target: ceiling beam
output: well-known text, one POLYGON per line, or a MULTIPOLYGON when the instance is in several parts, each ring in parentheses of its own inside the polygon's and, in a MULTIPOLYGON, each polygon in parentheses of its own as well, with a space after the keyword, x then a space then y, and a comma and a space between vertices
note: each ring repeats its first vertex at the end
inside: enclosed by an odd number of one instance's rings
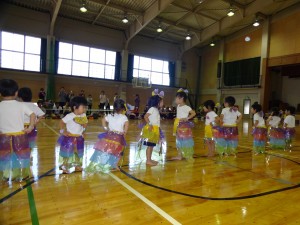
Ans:
POLYGON ((52 15, 50 26, 50 30, 49 35, 52 36, 53 36, 55 24, 58 14, 62 1, 63 0, 57 0, 55 4, 54 9, 52 15))
POLYGON ((265 0, 263 1, 256 1, 251 4, 247 7, 246 7, 244 11, 245 11, 244 15, 238 14, 232 17, 225 17, 221 20, 215 23, 208 27, 203 29, 202 36, 201 40, 193 39, 188 43, 189 44, 184 43, 183 51, 186 51, 200 44, 205 41, 209 40, 215 36, 220 32, 233 26, 237 23, 244 19, 246 17, 250 17, 254 15, 261 10, 261 9, 270 7, 274 2, 273 0, 265 0))
POLYGON ((93 2, 110 8, 119 10, 125 12, 132 14, 139 15, 143 15, 143 13, 136 10, 131 10, 133 9, 127 8, 126 7, 113 3, 108 4, 110 5, 105 4, 108 2, 105 0, 90 0, 88 1, 93 2))
POLYGON ((218 21, 218 19, 208 15, 204 14, 200 12, 199 12, 203 7, 203 3, 199 5, 193 9, 191 9, 187 7, 179 5, 175 3, 172 3, 173 6, 180 8, 184 10, 185 10, 191 14, 187 15, 186 13, 183 17, 185 17, 184 19, 180 18, 181 22, 190 15, 193 14, 197 14, 204 17, 208 18, 215 21, 218 21))
POLYGON ((234 0, 221 0, 228 3, 229 3, 229 4, 237 7, 243 10, 243 8, 244 10, 246 6, 237 2, 234 0))
POLYGON ((201 31, 201 29, 196 29, 192 27, 184 25, 179 24, 175 24, 177 23, 163 18, 162 17, 158 17, 156 18, 158 21, 162 21, 160 22, 165 23, 176 27, 182 29, 191 31, 196 33, 200 33, 201 31))
POLYGON ((101 15, 105 9, 106 7, 110 2, 110 0, 107 0, 105 5, 102 6, 98 14, 92 23, 92 24, 96 24, 95 23, 101 15))
POLYGON ((126 45, 125 47, 126 49, 131 39, 136 35, 154 19, 171 4, 174 0, 156 0, 144 13, 143 15, 139 16, 138 17, 130 26, 126 31, 127 37, 126 45))

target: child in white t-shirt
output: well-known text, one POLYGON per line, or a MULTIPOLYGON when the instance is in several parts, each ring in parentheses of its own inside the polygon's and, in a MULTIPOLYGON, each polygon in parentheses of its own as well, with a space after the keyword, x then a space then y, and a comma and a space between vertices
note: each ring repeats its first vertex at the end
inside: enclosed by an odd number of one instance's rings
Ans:
POLYGON ((216 144, 216 148, 221 156, 224 152, 227 156, 231 154, 235 156, 238 143, 238 129, 237 125, 241 120, 243 115, 239 112, 237 107, 235 107, 235 98, 231 96, 229 96, 225 98, 224 106, 226 107, 222 110, 220 117, 221 132, 224 139, 224 141, 219 142, 216 144))
POLYGON ((269 138, 269 142, 271 149, 282 149, 282 151, 285 147, 285 133, 283 128, 281 126, 280 128, 281 120, 281 119, 279 115, 279 111, 278 108, 273 108, 271 114, 267 120, 267 124, 269 125, 269 130, 268 134, 269 138))
POLYGON ((125 136, 128 130, 129 123, 127 116, 123 115, 126 113, 126 103, 121 99, 117 99, 114 103, 114 114, 110 114, 106 116, 102 119, 102 125, 106 131, 106 132, 98 135, 99 140, 97 142, 94 147, 95 150, 90 160, 91 162, 86 170, 86 171, 91 172, 99 172, 107 173, 118 168, 118 163, 121 157, 126 146, 125 136))
POLYGON ((60 169, 65 173, 70 173, 72 167, 75 167, 75 171, 82 172, 82 162, 84 150, 84 140, 83 133, 87 126, 88 121, 85 112, 86 112, 87 102, 85 98, 77 96, 77 97, 72 98, 70 104, 72 112, 68 114, 61 120, 60 125, 60 131, 61 135, 58 141, 60 145, 60 160, 59 160, 61 164, 60 169))
MULTIPOLYGON (((35 104, 31 102, 32 98, 32 93, 31 89, 27 87, 24 87, 19 89, 18 94, 19 101, 21 101, 26 105, 33 111, 36 116, 35 122, 35 126, 33 130, 28 134, 29 145, 30 145, 31 150, 36 146, 37 130, 36 126, 40 120, 40 119, 44 117, 45 113, 35 104)), ((25 114, 24 121, 24 126, 27 127, 29 126, 30 121, 30 117, 26 115, 25 114)))
POLYGON ((286 116, 284 120, 285 138, 286 145, 285 150, 287 150, 291 151, 292 145, 292 140, 295 136, 295 119, 294 115, 296 110, 295 107, 291 106, 287 107, 287 108, 285 112, 286 116))
POLYGON ((153 149, 159 142, 161 138, 160 121, 160 115, 159 108, 163 106, 163 92, 159 93, 158 94, 158 90, 154 90, 154 95, 150 98, 148 103, 149 109, 145 115, 144 118, 147 124, 144 127, 142 133, 142 140, 143 145, 147 146, 146 153, 146 165, 154 166, 158 164, 158 162, 154 160, 152 160, 152 155, 153 149))
POLYGON ((186 103, 188 95, 188 91, 181 88, 177 92, 175 101, 177 105, 177 111, 176 118, 174 124, 173 131, 173 135, 176 135, 177 156, 172 158, 174 160, 181 160, 184 158, 190 161, 193 161, 194 147, 194 142, 193 135, 192 131, 193 123, 188 120, 192 119, 196 115, 195 111, 190 108, 186 103))
POLYGON ((10 177, 13 180, 20 182, 29 178, 30 174, 30 151, 28 138, 27 134, 31 132, 34 128, 35 119, 36 117, 33 111, 26 105, 15 100, 18 92, 18 84, 14 80, 4 79, 0 81, 0 93, 2 97, 2 102, 0 102, 0 176, 0 181, 8 181, 10 177), (29 116, 29 126, 24 128, 25 116, 29 116))
POLYGON ((255 153, 255 154, 264 153, 265 151, 265 146, 267 138, 267 130, 265 124, 265 119, 264 121, 262 107, 260 104, 256 103, 254 103, 251 108, 251 113, 254 114, 253 121, 253 149, 255 153))
POLYGON ((214 112, 215 105, 214 101, 210 100, 206 100, 208 101, 204 102, 204 106, 203 110, 206 112, 205 123, 205 129, 204 140, 206 144, 208 147, 208 152, 207 156, 212 157, 210 156, 214 156, 215 150, 215 143, 213 137, 213 131, 212 127, 218 122, 218 115, 214 112))

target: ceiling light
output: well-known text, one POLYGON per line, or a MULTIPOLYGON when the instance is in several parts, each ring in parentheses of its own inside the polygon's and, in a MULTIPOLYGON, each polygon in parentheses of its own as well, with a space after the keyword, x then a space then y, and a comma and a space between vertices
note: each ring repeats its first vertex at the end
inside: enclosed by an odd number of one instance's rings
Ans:
POLYGON ((158 34, 159 33, 163 31, 162 27, 161 26, 160 24, 157 29, 158 34))
POLYGON ((123 16, 125 17, 122 19, 122 22, 126 24, 127 23, 130 21, 128 20, 127 16, 123 16))
POLYGON ((214 41, 211 41, 210 46, 212 47, 216 46, 215 45, 214 41))
POLYGON ((233 9, 231 8, 230 8, 227 14, 229 17, 235 16, 233 15, 235 14, 233 9))
POLYGON ((188 33, 185 39, 187 40, 191 40, 191 35, 189 34, 188 33))
POLYGON ((86 4, 84 2, 80 8, 80 11, 84 13, 87 12, 86 4))
POLYGON ((245 40, 247 42, 251 41, 251 39, 248 35, 247 37, 246 35, 245 40))
POLYGON ((253 24, 253 26, 258 27, 260 24, 257 18, 253 24))

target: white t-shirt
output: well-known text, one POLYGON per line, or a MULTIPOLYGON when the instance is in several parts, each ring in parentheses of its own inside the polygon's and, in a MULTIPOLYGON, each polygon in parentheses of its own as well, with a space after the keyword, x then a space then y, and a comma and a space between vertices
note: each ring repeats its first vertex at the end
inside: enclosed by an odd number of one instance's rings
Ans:
POLYGON ((61 120, 66 124, 67 131, 71 133, 71 134, 82 135, 84 129, 83 126, 75 122, 74 119, 76 117, 84 117, 87 115, 84 113, 80 115, 75 115, 73 112, 68 114, 61 120))
POLYGON ((6 100, 1 102, 0 103, 0 133, 11 133, 20 132, 24 130, 25 115, 30 116, 33 112, 29 107, 21 102, 19 102, 15 100, 6 100))
POLYGON ((221 114, 224 115, 223 120, 223 124, 226 125, 236 125, 236 121, 239 116, 241 116, 241 114, 238 110, 236 111, 232 110, 231 112, 229 107, 227 108, 222 109, 222 110, 221 114))
POLYGON ((124 125, 128 120, 128 119, 125 115, 121 114, 117 114, 111 115, 111 114, 107 116, 106 115, 105 119, 108 123, 109 129, 111 131, 124 132, 124 125))
POLYGON ((190 107, 186 105, 180 106, 178 104, 177 109, 177 115, 176 117, 180 119, 187 118, 189 116, 189 112, 192 110, 191 107, 190 107))
POLYGON ((262 117, 257 113, 255 113, 253 118, 254 124, 257 120, 258 122, 257 127, 265 127, 265 121, 263 117, 262 117))
POLYGON ((151 115, 149 117, 150 125, 152 125, 160 126, 160 115, 159 110, 155 107, 151 107, 148 111, 147 113, 151 115))
POLYGON ((272 116, 270 120, 269 119, 269 124, 270 126, 275 128, 279 126, 281 119, 280 117, 276 116, 272 116))
POLYGON ((209 125, 213 122, 214 122, 216 117, 219 116, 213 111, 211 111, 207 113, 206 116, 205 125, 209 125))
POLYGON ((288 125, 286 126, 289 128, 294 128, 295 126, 295 117, 291 115, 290 115, 286 116, 286 118, 284 119, 284 123, 288 125))
MULTIPOLYGON (((23 102, 23 104, 27 105, 34 113, 35 114, 37 118, 42 116, 46 114, 38 107, 38 106, 33 103, 29 102, 23 102)), ((25 115, 24 120, 25 123, 30 123, 30 116, 25 115)))

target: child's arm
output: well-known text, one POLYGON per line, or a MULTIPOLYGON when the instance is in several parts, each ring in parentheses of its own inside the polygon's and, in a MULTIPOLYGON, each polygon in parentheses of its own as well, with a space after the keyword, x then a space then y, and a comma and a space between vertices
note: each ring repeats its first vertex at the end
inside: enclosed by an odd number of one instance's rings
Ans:
POLYGON ((129 123, 127 120, 124 125, 124 135, 125 137, 128 131, 129 123))
POLYGON ((211 125, 214 126, 215 124, 219 124, 220 122, 220 117, 216 116, 215 119, 215 121, 211 122, 211 125))
POLYGON ((60 120, 60 125, 59 123, 60 129, 60 134, 61 134, 65 136, 69 136, 71 134, 67 131, 66 126, 66 124, 62 121, 64 120, 60 120))
POLYGON ((253 125, 253 127, 257 127, 257 126, 259 122, 260 121, 256 120, 255 121, 253 125))
POLYGON ((221 114, 219 120, 220 126, 223 126, 223 120, 224 116, 225 115, 221 114))
POLYGON ((31 115, 30 113, 30 124, 28 128, 24 129, 25 134, 26 133, 30 133, 34 128, 36 116, 33 112, 31 115))
POLYGON ((150 123, 149 116, 152 114, 147 113, 144 115, 144 119, 148 125, 150 123))
POLYGON ((236 121, 237 124, 240 123, 241 119, 242 121, 242 114, 239 116, 238 117, 236 121))
POLYGON ((103 117, 101 123, 102 121, 102 127, 106 130, 108 130, 108 123, 105 118, 106 117, 103 117))
POLYGON ((194 110, 192 110, 189 112, 189 116, 186 118, 189 120, 195 117, 196 115, 196 114, 194 110))
POLYGON ((267 125, 270 126, 270 123, 269 123, 272 119, 272 114, 271 117, 270 115, 266 121, 267 125))

